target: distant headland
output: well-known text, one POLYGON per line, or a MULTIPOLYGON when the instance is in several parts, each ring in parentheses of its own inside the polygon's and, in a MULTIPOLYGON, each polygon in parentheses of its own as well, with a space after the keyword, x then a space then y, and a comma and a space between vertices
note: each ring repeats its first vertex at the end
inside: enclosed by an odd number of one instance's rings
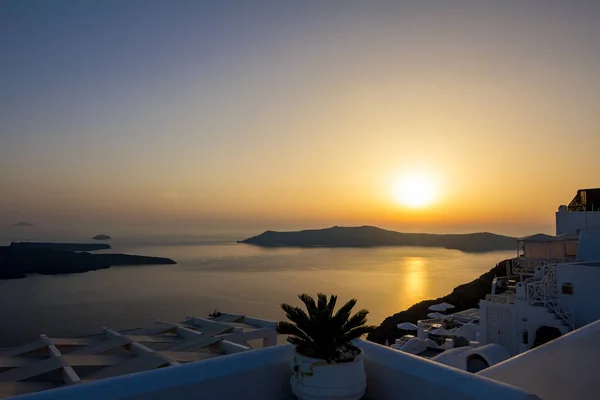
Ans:
POLYGON ((389 246, 416 246, 439 247, 458 250, 465 252, 483 252, 503 250, 516 250, 517 242, 515 238, 486 232, 465 234, 442 234, 404 233, 386 230, 371 226, 349 227, 341 227, 335 226, 330 228, 286 232, 266 231, 259 235, 237 242, 267 247, 276 246, 305 247, 366 247, 389 246))
POLYGON ((113 266, 144 265, 165 265, 176 264, 176 262, 168 258, 121 254, 92 254, 86 251, 110 249, 110 245, 102 244, 56 243, 47 243, 27 242, 13 243, 9 246, 0 246, 0 279, 13 279, 24 278, 28 274, 43 274, 47 275, 77 273, 109 268, 113 266))
POLYGON ((34 225, 25 221, 20 221, 14 224, 13 225, 13 226, 18 227, 34 227, 34 225))
POLYGON ((96 240, 108 240, 112 239, 111 236, 104 234, 98 234, 91 239, 96 240))

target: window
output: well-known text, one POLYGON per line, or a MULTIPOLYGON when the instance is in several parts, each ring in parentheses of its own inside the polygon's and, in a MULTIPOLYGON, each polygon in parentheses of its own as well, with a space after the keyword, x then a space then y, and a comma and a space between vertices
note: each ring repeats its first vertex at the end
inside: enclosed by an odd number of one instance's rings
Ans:
POLYGON ((573 285, 570 283, 563 283, 561 286, 561 293, 564 294, 573 295, 573 285))

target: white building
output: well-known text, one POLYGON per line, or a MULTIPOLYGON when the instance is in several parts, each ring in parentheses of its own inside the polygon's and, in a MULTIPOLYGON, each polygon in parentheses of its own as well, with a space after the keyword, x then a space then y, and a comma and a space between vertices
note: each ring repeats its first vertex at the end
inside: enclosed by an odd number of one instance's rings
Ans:
POLYGON ((557 236, 583 229, 600 228, 600 189, 580 189, 569 205, 561 205, 556 214, 556 234, 557 236))
POLYGON ((392 347, 415 354, 430 355, 432 349, 451 351, 446 354, 433 355, 431 359, 450 365, 467 365, 466 358, 475 353, 489 365, 503 352, 493 347, 472 351, 468 349, 455 349, 454 337, 462 336, 468 340, 471 347, 495 345, 504 348, 507 358, 529 350, 553 339, 600 319, 600 206, 600 189, 579 190, 569 206, 560 206, 556 216, 556 226, 557 236, 538 234, 519 239, 517 256, 506 264, 507 276, 494 278, 491 291, 479 304, 479 311, 467 310, 471 319, 464 319, 464 312, 449 315, 443 318, 418 321, 417 340, 411 340, 407 337, 398 340, 392 347), (447 340, 440 341, 439 330, 450 321, 453 329, 446 330, 447 340), (488 357, 486 353, 493 353, 495 357, 488 357))
POLYGON ((548 340, 565 334, 573 330, 600 319, 600 295, 596 292, 600 286, 600 205, 600 189, 579 190, 569 206, 560 206, 556 216, 556 236, 538 234, 520 239, 522 253, 512 260, 508 269, 512 272, 511 276, 495 279, 491 294, 480 302, 480 327, 478 339, 481 344, 496 343, 504 347, 512 356, 521 353, 548 340), (501 294, 498 287, 502 286, 501 294))

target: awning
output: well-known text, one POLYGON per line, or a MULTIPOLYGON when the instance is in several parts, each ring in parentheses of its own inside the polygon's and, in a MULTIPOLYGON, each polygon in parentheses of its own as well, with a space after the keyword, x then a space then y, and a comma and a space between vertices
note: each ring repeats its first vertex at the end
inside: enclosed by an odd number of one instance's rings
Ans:
POLYGON ((427 314, 428 319, 429 318, 436 319, 443 319, 447 317, 447 315, 442 314, 438 312, 434 312, 427 314))
POLYGON ((557 236, 553 236, 541 233, 537 233, 539 234, 536 234, 519 238, 518 239, 519 241, 534 242, 545 242, 549 241, 558 240, 557 236))
POLYGON ((444 302, 442 303, 436 304, 429 307, 428 309, 431 311, 436 311, 443 312, 447 311, 447 310, 455 307, 454 305, 444 302))
POLYGON ((403 330, 417 330, 417 326, 409 322, 405 322, 397 324, 397 328, 403 330))

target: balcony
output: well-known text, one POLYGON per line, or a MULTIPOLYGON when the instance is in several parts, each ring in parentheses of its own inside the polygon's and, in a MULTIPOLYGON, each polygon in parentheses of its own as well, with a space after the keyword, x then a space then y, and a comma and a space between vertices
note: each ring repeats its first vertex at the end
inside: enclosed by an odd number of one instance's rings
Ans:
POLYGON ((576 261, 574 258, 527 258, 523 256, 520 256, 511 260, 511 268, 513 274, 526 274, 531 275, 535 274, 535 269, 540 266, 554 265, 561 263, 568 263, 576 261))
MULTIPOLYGON (((294 400, 289 383, 290 371, 289 363, 292 358, 293 348, 290 344, 254 350, 223 357, 87 383, 27 395, 27 400, 47 400, 104 399, 122 400, 145 399, 153 400, 172 399, 200 399, 206 400, 239 399, 294 400)), ((534 400, 538 397, 517 387, 502 383, 369 342, 360 342, 359 346, 365 351, 365 370, 367 377, 367 392, 364 399, 425 399, 441 398, 448 400, 459 399, 476 400, 481 399, 534 400)))

